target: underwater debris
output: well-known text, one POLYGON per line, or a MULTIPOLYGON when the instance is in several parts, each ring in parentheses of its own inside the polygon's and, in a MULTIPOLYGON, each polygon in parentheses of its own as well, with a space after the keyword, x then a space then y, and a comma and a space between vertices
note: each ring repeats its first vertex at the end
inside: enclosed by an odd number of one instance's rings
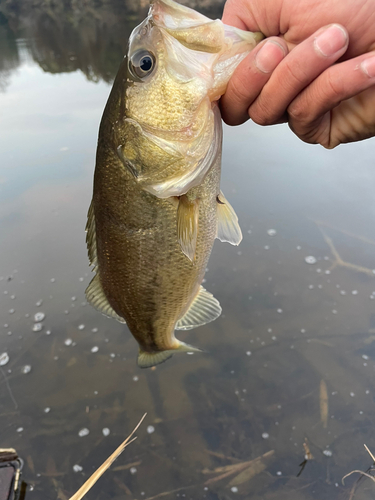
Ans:
POLYGON ((94 485, 102 475, 110 466, 129 444, 135 440, 136 438, 131 439, 132 437, 143 421, 147 414, 145 413, 131 433, 123 442, 110 456, 90 477, 83 485, 69 500, 81 500, 85 495, 94 485))

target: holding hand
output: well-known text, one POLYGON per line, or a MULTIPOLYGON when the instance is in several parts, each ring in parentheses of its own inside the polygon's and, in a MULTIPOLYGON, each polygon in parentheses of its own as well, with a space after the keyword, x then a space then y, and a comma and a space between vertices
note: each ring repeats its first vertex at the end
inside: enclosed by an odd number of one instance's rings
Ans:
POLYGON ((327 148, 333 148, 341 143, 361 140, 375 135, 375 50, 375 9, 375 3, 368 0, 302 0, 296 2, 292 0, 228 0, 224 9, 223 22, 244 29, 263 32, 269 38, 257 46, 237 68, 229 83, 226 94, 221 99, 221 109, 224 120, 231 125, 237 125, 250 118, 258 124, 265 125, 287 122, 296 135, 305 142, 318 143, 327 148))

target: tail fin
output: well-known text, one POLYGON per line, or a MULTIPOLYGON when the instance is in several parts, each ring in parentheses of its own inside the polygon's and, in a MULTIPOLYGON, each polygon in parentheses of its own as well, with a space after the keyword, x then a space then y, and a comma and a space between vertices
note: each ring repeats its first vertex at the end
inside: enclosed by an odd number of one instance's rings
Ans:
POLYGON ((137 362, 140 368, 148 368, 160 364, 164 362, 172 356, 174 352, 202 352, 202 350, 180 341, 178 341, 179 343, 178 347, 174 349, 157 352, 147 352, 140 349, 137 362))

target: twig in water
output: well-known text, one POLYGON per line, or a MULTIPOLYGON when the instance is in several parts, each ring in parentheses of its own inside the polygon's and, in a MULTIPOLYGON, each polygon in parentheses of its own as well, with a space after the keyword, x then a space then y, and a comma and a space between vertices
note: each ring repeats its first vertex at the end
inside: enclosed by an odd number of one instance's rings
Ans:
POLYGON ((321 232, 325 241, 329 247, 334 258, 333 264, 330 269, 331 270, 338 266, 342 267, 366 274, 370 276, 374 277, 374 273, 373 270, 359 265, 344 261, 336 249, 332 239, 326 235, 322 229, 318 226, 321 232))
POLYGON ((366 472, 358 470, 354 470, 347 474, 342 478, 342 484, 344 484, 344 480, 348 477, 352 475, 354 473, 358 473, 361 475, 360 476, 355 483, 354 483, 350 493, 349 500, 353 500, 355 492, 359 481, 364 477, 368 477, 369 478, 374 482, 375 482, 375 477, 368 473, 372 468, 375 464, 375 458, 374 456, 366 445, 365 443, 364 446, 366 450, 369 454, 373 461, 373 464, 368 468, 366 472))
POLYGON ((361 478, 363 476, 370 478, 374 483, 375 481, 375 477, 363 471, 359 470, 354 470, 344 476, 342 479, 342 483, 344 484, 344 480, 348 477, 352 475, 353 473, 357 473, 361 474, 361 478))
POLYGON ((127 446, 137 438, 130 439, 139 427, 146 416, 146 412, 129 436, 125 440, 112 454, 90 477, 83 485, 69 500, 81 500, 85 494, 89 491, 102 475, 110 466, 118 456, 122 453, 126 446, 127 446))
POLYGON ((173 494, 183 490, 192 489, 190 488, 194 488, 198 485, 191 485, 184 487, 180 487, 176 489, 160 493, 154 496, 146 498, 145 500, 152 500, 173 494))
POLYGON ((8 390, 10 396, 15 406, 16 411, 18 408, 18 404, 14 397, 11 389, 9 383, 8 379, 6 375, 2 369, 0 367, 1 374, 2 374, 8 390))
POLYGON ((271 458, 274 454, 274 450, 271 450, 263 455, 249 461, 216 468, 216 469, 211 471, 204 469, 202 472, 206 474, 209 473, 219 473, 219 475, 208 480, 203 484, 207 485, 218 482, 227 477, 237 474, 236 478, 244 471, 248 469, 249 478, 263 471, 266 467, 265 460, 271 458))

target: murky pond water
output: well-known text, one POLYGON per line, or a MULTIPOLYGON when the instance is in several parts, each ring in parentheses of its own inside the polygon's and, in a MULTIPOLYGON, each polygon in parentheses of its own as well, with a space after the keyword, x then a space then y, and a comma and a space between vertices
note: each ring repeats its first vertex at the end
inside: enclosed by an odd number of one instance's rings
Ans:
POLYGON ((137 345, 125 327, 100 315, 85 303, 84 291, 91 277, 86 254, 84 226, 91 194, 98 124, 130 31, 144 15, 144 4, 133 9, 130 1, 120 5, 107 3, 73 4, 64 12, 62 4, 27 7, 12 1, 0 5, 0 220, 1 228, 0 251, 0 447, 15 447, 25 462, 23 477, 27 484, 26 499, 68 499, 129 433, 145 411, 148 415, 136 439, 88 495, 87 499, 146 499, 157 498, 299 500, 374 499, 375 483, 356 474, 341 482, 343 476, 356 468, 365 471, 373 463, 362 443, 375 453, 375 196, 374 139, 328 151, 301 143, 285 126, 262 128, 250 123, 238 128, 224 128, 223 191, 237 211, 245 238, 238 248, 216 241, 205 285, 221 301, 223 316, 205 327, 179 334, 179 338, 204 349, 206 354, 178 355, 156 369, 143 371, 136 367, 137 345))

